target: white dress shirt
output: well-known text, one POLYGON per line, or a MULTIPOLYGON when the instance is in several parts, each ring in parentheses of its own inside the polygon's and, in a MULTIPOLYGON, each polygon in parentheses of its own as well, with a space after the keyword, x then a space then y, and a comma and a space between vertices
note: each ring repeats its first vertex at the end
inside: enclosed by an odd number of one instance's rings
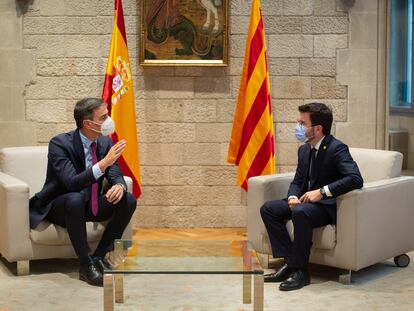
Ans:
MULTIPOLYGON (((85 167, 88 168, 92 166, 92 152, 91 145, 93 142, 83 135, 81 131, 79 131, 79 132, 83 146, 85 157, 85 167)), ((105 173, 101 171, 101 170, 97 162, 92 168, 94 178, 97 180, 105 173)))

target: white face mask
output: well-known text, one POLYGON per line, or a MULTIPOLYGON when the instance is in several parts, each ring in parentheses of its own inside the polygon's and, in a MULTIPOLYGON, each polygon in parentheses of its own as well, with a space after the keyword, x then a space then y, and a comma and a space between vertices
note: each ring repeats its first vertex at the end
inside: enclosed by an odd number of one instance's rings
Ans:
POLYGON ((89 121, 95 124, 100 125, 101 129, 100 131, 96 130, 92 128, 90 129, 98 133, 101 133, 103 136, 107 136, 113 134, 115 129, 115 124, 111 117, 108 116, 102 123, 100 123, 90 120, 89 121))

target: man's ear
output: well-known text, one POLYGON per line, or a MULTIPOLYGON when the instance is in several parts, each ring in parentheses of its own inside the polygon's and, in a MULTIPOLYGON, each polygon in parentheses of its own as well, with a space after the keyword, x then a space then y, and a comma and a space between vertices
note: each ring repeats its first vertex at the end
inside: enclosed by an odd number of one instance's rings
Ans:
POLYGON ((86 122, 87 121, 89 121, 85 119, 84 121, 83 119, 83 128, 88 128, 86 122))
POLYGON ((320 130, 323 135, 323 126, 321 125, 317 125, 317 126, 320 130))

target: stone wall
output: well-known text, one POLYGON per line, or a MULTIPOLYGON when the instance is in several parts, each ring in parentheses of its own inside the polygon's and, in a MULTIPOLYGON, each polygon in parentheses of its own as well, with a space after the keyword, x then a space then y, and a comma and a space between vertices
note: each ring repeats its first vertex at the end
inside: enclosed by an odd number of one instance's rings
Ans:
POLYGON ((387 0, 375 0, 353 1, 343 1, 342 5, 349 7, 349 48, 337 51, 337 83, 348 85, 348 115, 347 122, 339 122, 336 127, 336 133, 339 138, 353 146, 358 147, 384 149, 388 143, 388 120, 387 79, 386 75, 387 69, 387 0))
MULTIPOLYGON (((131 66, 135 77, 136 103, 143 190, 134 222, 137 226, 185 227, 197 226, 214 227, 237 227, 246 225, 246 196, 235 184, 236 168, 225 164, 243 61, 251 1, 243 0, 229 0, 230 13, 229 64, 228 68, 183 67, 144 68, 137 66, 140 0, 123 0, 131 66)), ((266 33, 276 136, 276 159, 278 172, 294 171, 298 144, 293 135, 298 105, 315 100, 330 104, 334 110, 335 122, 344 128, 349 121, 348 86, 337 81, 338 67, 347 65, 338 61, 338 50, 349 48, 349 12, 353 10, 354 1, 338 0, 261 0, 266 33)), ((100 96, 103 82, 112 26, 113 0, 31 0, 25 9, 21 39, 25 50, 35 55, 36 75, 25 89, 24 106, 24 121, 35 125, 36 142, 43 145, 56 134, 74 128, 72 109, 77 99, 87 96, 100 96)), ((346 142, 353 146, 353 139, 358 136, 359 129, 346 131, 346 142)), ((356 1, 357 7, 363 2, 371 5, 377 1, 356 1)), ((365 144, 355 139, 358 146, 365 144)), ((348 59, 358 58, 354 53, 348 59)), ((359 120, 356 114, 352 121, 359 120)))

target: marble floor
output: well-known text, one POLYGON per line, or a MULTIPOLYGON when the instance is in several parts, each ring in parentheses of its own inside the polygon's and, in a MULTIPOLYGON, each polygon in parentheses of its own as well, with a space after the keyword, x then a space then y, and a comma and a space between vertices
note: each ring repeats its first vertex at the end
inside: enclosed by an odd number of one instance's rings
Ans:
MULTIPOLYGON (((354 273, 352 285, 343 285, 337 282, 338 270, 324 266, 310 265, 312 279, 311 285, 300 290, 291 292, 280 292, 277 284, 264 284, 264 311, 327 310, 373 310, 377 311, 414 310, 414 251, 410 255, 412 264, 406 268, 397 268, 391 260, 383 262, 354 273)), ((16 266, 0 258, 0 311, 78 311, 82 310, 93 311, 103 310, 103 289, 91 286, 78 280, 78 260, 48 260, 34 261, 30 263, 31 275, 16 277, 16 266)), ((252 311, 252 305, 242 305, 242 277, 235 275, 206 275, 202 276, 180 275, 129 275, 124 278, 125 303, 116 305, 116 310, 121 311, 131 310, 138 311, 252 311)), ((246 228, 194 228, 190 229, 180 228, 165 228, 141 228, 135 231, 134 239, 151 240, 163 240, 167 239, 182 240, 246 240, 246 228)))
MULTIPOLYGON (((331 268, 311 265, 312 284, 300 290, 291 292, 280 292, 277 288, 277 284, 265 284, 264 293, 265 310, 273 311, 318 310, 414 310, 414 265, 400 269, 389 260, 354 273, 352 285, 343 285, 337 282, 338 271, 331 268)), ((44 260, 31 262, 31 275, 15 277, 15 265, 8 264, 5 260, 0 259, 0 311, 54 311, 103 310, 103 288, 92 287, 78 280, 77 260, 44 260)), ((125 304, 117 304, 116 310, 163 311, 248 311, 252 310, 252 305, 242 305, 242 280, 240 276, 210 275, 204 276, 178 275, 161 275, 153 276, 131 275, 125 277, 124 283, 125 291, 125 304)), ((414 260, 414 251, 408 255, 414 260)))

